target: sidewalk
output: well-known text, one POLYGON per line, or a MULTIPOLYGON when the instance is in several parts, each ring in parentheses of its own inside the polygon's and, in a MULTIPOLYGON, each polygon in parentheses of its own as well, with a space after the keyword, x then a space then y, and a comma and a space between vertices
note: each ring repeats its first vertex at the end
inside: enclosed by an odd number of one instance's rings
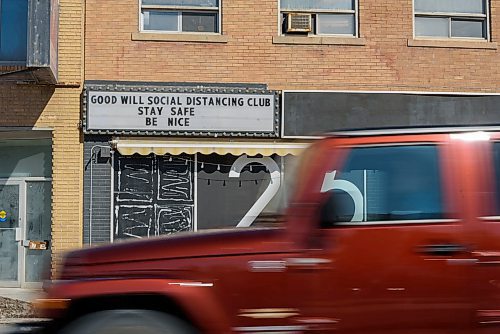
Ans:
POLYGON ((42 291, 34 289, 6 288, 0 288, 0 324, 10 324, 24 322, 30 322, 36 320, 32 302, 41 295, 42 291))

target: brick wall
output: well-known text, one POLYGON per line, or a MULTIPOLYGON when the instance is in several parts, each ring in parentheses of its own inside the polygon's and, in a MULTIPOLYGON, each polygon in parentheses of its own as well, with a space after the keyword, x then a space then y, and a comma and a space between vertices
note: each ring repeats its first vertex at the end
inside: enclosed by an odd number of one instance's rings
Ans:
POLYGON ((82 151, 81 136, 79 126, 81 85, 83 73, 83 51, 82 44, 83 0, 60 0, 59 61, 59 84, 55 86, 44 86, 6 82, 0 83, 0 127, 30 127, 48 129, 52 130, 53 160, 52 173, 53 183, 52 206, 52 251, 54 255, 52 265, 53 272, 60 262, 61 254, 67 250, 81 247, 82 243, 82 151))
POLYGON ((81 218, 82 205, 81 184, 81 149, 79 129, 79 105, 80 89, 71 89, 57 88, 36 126, 53 128, 53 169, 52 173, 53 183, 52 214, 52 251, 54 255, 53 264, 53 270, 60 262, 60 256, 65 250, 76 248, 81 246, 82 233, 81 218))
POLYGON ((273 37, 278 36, 278 0, 249 1, 239 0, 222 0, 223 35, 227 37, 227 43, 212 43, 132 40, 131 35, 139 30, 139 0, 114 1, 106 0, 88 0, 86 7, 86 63, 85 79, 90 80, 119 80, 185 82, 229 82, 268 83, 270 89, 320 89, 440 91, 482 92, 497 92, 500 87, 500 58, 498 49, 485 49, 482 45, 494 46, 500 33, 500 0, 491 0, 491 29, 492 43, 465 43, 465 47, 475 45, 475 49, 460 47, 460 43, 448 48, 407 46, 412 42, 413 31, 412 0, 383 0, 359 1, 360 37, 363 45, 307 45, 273 44, 273 37))

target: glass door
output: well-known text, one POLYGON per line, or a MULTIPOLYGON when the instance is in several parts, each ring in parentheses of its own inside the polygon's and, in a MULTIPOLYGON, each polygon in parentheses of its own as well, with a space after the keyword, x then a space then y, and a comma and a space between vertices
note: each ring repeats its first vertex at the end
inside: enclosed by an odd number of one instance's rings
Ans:
POLYGON ((51 247, 50 243, 51 237, 51 181, 26 181, 26 217, 24 226, 25 232, 25 266, 23 287, 39 287, 44 279, 49 278, 51 259, 51 247), (38 247, 29 247, 32 246, 38 244, 38 247))
POLYGON ((21 236, 20 221, 20 184, 12 182, 0 182, 0 286, 9 287, 16 287, 20 286, 20 282, 22 259, 22 249, 20 243, 21 236))

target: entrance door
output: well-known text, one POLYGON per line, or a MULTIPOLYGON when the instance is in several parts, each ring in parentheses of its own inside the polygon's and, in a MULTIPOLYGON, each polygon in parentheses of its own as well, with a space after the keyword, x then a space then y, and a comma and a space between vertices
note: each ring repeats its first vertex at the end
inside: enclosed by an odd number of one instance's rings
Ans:
POLYGON ((0 182, 0 286, 19 287, 20 285, 22 250, 19 240, 21 232, 20 227, 20 184, 8 182, 0 182))

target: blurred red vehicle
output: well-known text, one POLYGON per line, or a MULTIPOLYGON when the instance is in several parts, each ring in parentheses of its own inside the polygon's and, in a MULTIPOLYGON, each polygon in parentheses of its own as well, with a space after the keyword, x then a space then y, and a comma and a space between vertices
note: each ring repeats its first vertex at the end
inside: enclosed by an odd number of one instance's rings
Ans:
POLYGON ((43 315, 52 319, 46 326, 49 332, 76 333, 144 332, 149 333, 415 333, 468 333, 489 334, 500 332, 500 132, 495 128, 467 128, 462 127, 355 131, 332 134, 314 144, 305 154, 297 175, 298 183, 280 228, 244 229, 184 234, 135 242, 126 242, 68 253, 59 279, 48 288, 46 297, 37 302, 43 315))

